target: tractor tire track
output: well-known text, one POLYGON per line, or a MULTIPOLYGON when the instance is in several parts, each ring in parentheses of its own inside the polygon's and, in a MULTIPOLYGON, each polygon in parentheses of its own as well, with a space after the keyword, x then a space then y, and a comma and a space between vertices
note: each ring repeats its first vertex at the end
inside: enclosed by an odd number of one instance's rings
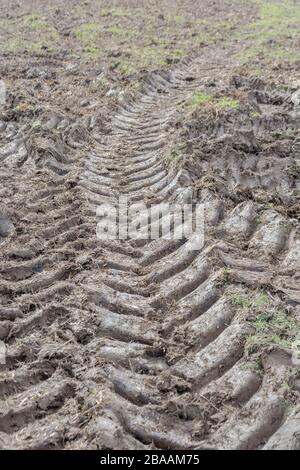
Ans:
MULTIPOLYGON (((168 147, 169 127, 178 105, 203 83, 200 60, 193 58, 182 62, 173 72, 151 73, 138 100, 123 103, 112 121, 112 132, 100 142, 91 135, 84 138, 71 158, 70 136, 86 136, 87 131, 79 125, 66 131, 65 140, 70 157, 60 158, 55 150, 40 171, 51 172, 56 183, 42 188, 33 185, 25 221, 30 228, 28 235, 3 240, 4 263, 1 268, 0 294, 2 298, 0 333, 8 347, 7 362, 0 372, 0 445, 4 448, 77 448, 140 449, 151 446, 160 449, 177 448, 252 449, 280 445, 283 439, 281 430, 294 431, 296 420, 287 410, 284 384, 288 379, 292 360, 288 352, 272 351, 264 357, 261 372, 246 367, 245 342, 253 333, 253 327, 229 296, 235 290, 267 285, 288 303, 292 294, 297 298, 299 291, 292 276, 281 273, 280 267, 292 257, 296 249, 292 231, 285 218, 266 210, 257 226, 257 206, 252 201, 239 203, 229 213, 211 191, 206 191, 199 200, 205 204, 208 224, 215 231, 208 237, 202 250, 190 252, 187 240, 161 240, 149 241, 126 240, 102 241, 97 239, 95 212, 99 204, 108 203, 116 206, 120 195, 127 195, 131 202, 175 201, 186 190, 184 170, 168 171, 163 163, 163 155, 168 147), (248 256, 242 257, 233 237, 239 237, 252 248, 277 257, 267 266, 248 256), (37 215, 37 209, 43 199, 51 212, 37 215)), ((22 164, 30 164, 30 159, 23 159, 22 164)))

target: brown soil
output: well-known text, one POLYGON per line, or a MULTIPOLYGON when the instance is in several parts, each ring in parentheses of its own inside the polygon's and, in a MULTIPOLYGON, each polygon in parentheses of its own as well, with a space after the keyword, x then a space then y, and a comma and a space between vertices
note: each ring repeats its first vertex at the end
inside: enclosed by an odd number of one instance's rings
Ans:
POLYGON ((149 1, 14 1, 0 0, 0 77, 7 86, 7 102, 0 110, 0 338, 6 345, 6 364, 0 365, 0 449, 300 449, 299 417, 300 383, 300 286, 299 189, 300 133, 299 30, 300 10, 298 2, 223 0, 149 1), (173 201, 187 198, 205 204, 206 226, 204 249, 190 252, 186 240, 102 241, 96 238, 96 206, 106 202, 114 204, 123 193, 133 201, 173 201))

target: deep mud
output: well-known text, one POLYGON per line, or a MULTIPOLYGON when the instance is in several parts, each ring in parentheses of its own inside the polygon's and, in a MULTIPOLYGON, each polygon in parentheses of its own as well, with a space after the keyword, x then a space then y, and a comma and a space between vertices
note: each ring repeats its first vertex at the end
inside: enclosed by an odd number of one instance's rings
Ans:
MULTIPOLYGON (((299 94, 297 43, 290 19, 286 56, 278 55, 277 43, 267 42, 265 48, 245 63, 245 50, 253 50, 253 35, 241 37, 257 23, 263 31, 258 5, 240 1, 152 2, 142 7, 133 1, 114 3, 113 10, 109 2, 67 2, 68 8, 58 0, 51 2, 0 2, 2 31, 1 74, 8 87, 7 101, 0 114, 0 251, 0 338, 6 345, 6 364, 0 364, 0 449, 300 449, 299 416, 300 381, 299 368, 300 275, 299 200, 300 177, 299 94), (96 238, 96 206, 105 202, 115 203, 124 193, 133 201, 191 201, 205 204, 205 246, 199 251, 190 251, 187 240, 102 241, 96 238), (156 54, 141 58, 136 48, 130 56, 130 36, 120 28, 136 28, 134 39, 144 52, 148 46, 156 54), (103 50, 101 54, 95 16, 102 6, 103 50), (36 28, 44 42, 33 48, 36 28), (168 16, 178 2, 178 16, 168 16), (151 24, 153 37, 142 33, 151 24), (17 41, 13 42, 13 28, 18 27, 17 41), (94 25, 76 32, 89 21, 94 25), (28 23, 36 25, 28 35, 28 23)), ((268 8, 276 8, 277 2, 268 2, 268 8)))

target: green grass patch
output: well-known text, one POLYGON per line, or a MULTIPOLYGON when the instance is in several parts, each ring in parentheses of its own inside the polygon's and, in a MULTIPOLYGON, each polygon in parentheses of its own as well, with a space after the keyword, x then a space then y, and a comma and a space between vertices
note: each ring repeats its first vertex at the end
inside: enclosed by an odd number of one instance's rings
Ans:
POLYGON ((242 311, 246 313, 248 319, 255 328, 255 332, 246 339, 245 350, 248 355, 262 352, 263 350, 275 345, 294 350, 300 353, 300 325, 295 318, 282 308, 275 305, 271 297, 265 292, 261 290, 256 292, 246 291, 239 291, 230 293, 226 296, 234 305, 239 307, 242 311))
POLYGON ((103 8, 100 12, 100 15, 104 17, 106 16, 119 17, 125 17, 129 15, 129 13, 127 10, 119 8, 111 9, 107 8, 103 8))
POLYGON ((219 108, 224 109, 236 109, 238 108, 240 103, 239 100, 230 98, 228 97, 224 97, 220 99, 217 104, 219 108))
POLYGON ((250 23, 248 27, 242 32, 236 33, 239 38, 251 40, 254 44, 238 55, 242 62, 251 61, 258 58, 263 59, 273 59, 278 61, 287 60, 293 60, 299 58, 299 51, 295 51, 292 42, 294 40, 298 41, 300 38, 300 4, 292 0, 285 0, 283 3, 275 0, 257 0, 258 10, 258 19, 250 23))
POLYGON ((7 33, 12 32, 6 40, 0 40, 0 48, 7 51, 16 52, 20 52, 26 50, 30 52, 38 52, 44 49, 51 50, 55 50, 59 44, 59 34, 51 23, 39 14, 37 13, 32 13, 24 17, 23 17, 20 24, 13 22, 5 22, 0 25, 7 33), (19 34, 15 34, 17 30, 19 34))
POLYGON ((194 92, 191 97, 187 103, 187 106, 193 111, 204 106, 208 104, 213 108, 218 109, 237 109, 240 103, 239 100, 231 98, 226 96, 222 97, 215 97, 207 94, 203 92, 194 92))
POLYGON ((126 28, 122 27, 118 25, 114 25, 107 28, 106 31, 112 34, 121 35, 127 35, 131 36, 133 33, 132 31, 126 28))
POLYGON ((258 0, 259 10, 259 19, 251 23, 249 27, 249 32, 247 37, 263 41, 294 36, 300 36, 299 26, 300 22, 300 5, 291 0, 286 0, 282 2, 258 0))
POLYGON ((175 166, 182 160, 185 153, 186 148, 184 144, 180 144, 175 147, 168 152, 170 153, 165 154, 162 158, 167 167, 175 166))
POLYGON ((183 49, 175 49, 171 51, 171 55, 177 58, 181 58, 183 57, 185 53, 183 49))
POLYGON ((254 296, 252 295, 248 295, 245 293, 233 292, 235 293, 228 294, 228 298, 234 305, 239 306, 243 308, 249 309, 253 309, 261 307, 265 307, 271 305, 271 301, 269 297, 265 292, 261 291, 262 292, 257 292, 254 296))
POLYGON ((212 97, 209 95, 203 92, 194 92, 191 97, 188 103, 188 106, 192 109, 196 109, 206 104, 211 101, 212 97))
POLYGON ((80 26, 75 32, 76 37, 77 37, 84 46, 91 48, 95 48, 95 43, 98 39, 101 31, 101 27, 100 24, 96 23, 85 23, 80 26))
POLYGON ((34 14, 29 15, 24 18, 24 23, 26 27, 31 29, 32 30, 40 30, 44 29, 48 27, 48 22, 44 19, 42 19, 40 15, 36 13, 32 13, 34 14))
POLYGON ((114 64, 116 66, 113 68, 117 68, 120 72, 120 73, 126 77, 127 77, 136 73, 136 69, 128 62, 118 62, 114 64))
POLYGON ((95 47, 86 47, 85 50, 86 54, 87 52, 88 54, 93 56, 98 55, 99 51, 99 49, 95 47))
POLYGON ((167 21, 170 22, 174 22, 178 24, 180 24, 184 21, 184 17, 181 15, 167 15, 167 21))
POLYGON ((27 16, 26 18, 25 16, 25 21, 28 22, 32 22, 37 21, 41 19, 41 16, 37 13, 32 13, 32 14, 27 16))
POLYGON ((290 349, 295 348, 296 340, 300 333, 299 323, 290 315, 282 310, 267 310, 263 313, 259 314, 254 322, 255 330, 256 330, 255 334, 247 338, 246 343, 246 350, 250 355, 263 349, 268 348, 273 345, 278 345, 290 349))

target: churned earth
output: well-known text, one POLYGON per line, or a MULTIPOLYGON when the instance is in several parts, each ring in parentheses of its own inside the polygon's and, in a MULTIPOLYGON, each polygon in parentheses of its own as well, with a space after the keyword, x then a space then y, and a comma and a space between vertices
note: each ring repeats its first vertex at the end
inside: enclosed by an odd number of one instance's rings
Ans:
POLYGON ((300 449, 300 199, 300 75, 300 1, 253 0, 75 1, 0 0, 0 77, 7 93, 0 106, 0 333, 2 355, 0 367, 0 449, 300 449), (100 240, 96 235, 98 205, 115 204, 125 194, 131 202, 203 203, 205 210, 205 244, 200 250, 190 250, 190 240, 100 240))

